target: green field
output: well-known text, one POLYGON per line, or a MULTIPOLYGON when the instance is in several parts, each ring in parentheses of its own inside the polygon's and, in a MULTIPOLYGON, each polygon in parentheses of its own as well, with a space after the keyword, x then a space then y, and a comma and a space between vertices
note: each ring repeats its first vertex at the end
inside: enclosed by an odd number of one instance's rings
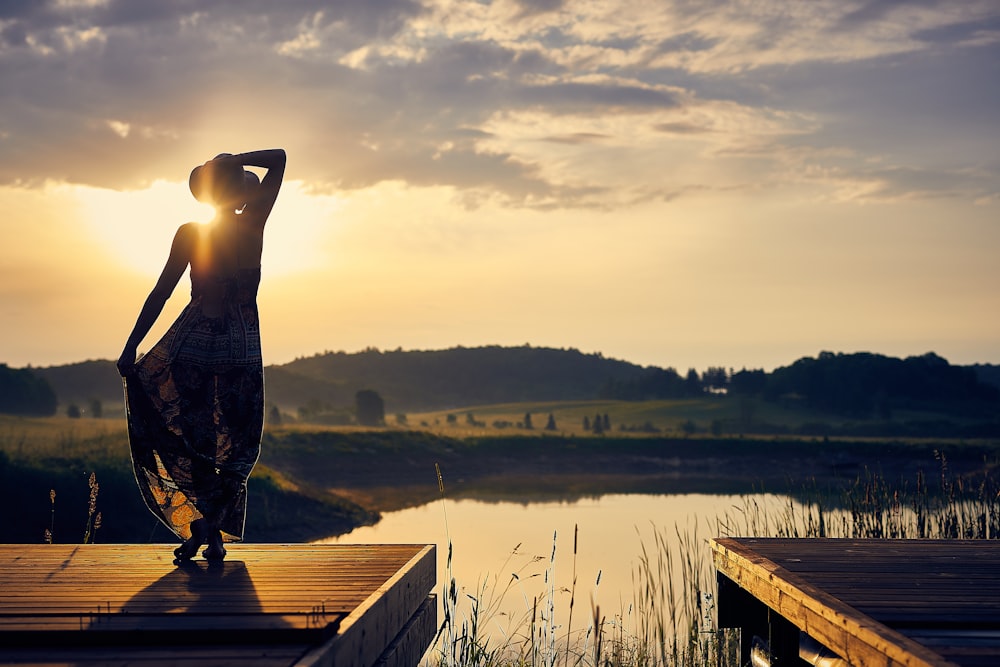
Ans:
MULTIPOLYGON (((875 432, 887 426, 913 424, 954 424, 958 427, 966 426, 971 421, 932 412, 895 411, 889 420, 873 418, 851 418, 810 409, 793 401, 770 402, 755 398, 741 398, 722 396, 707 396, 702 398, 647 401, 617 401, 605 400, 514 403, 468 407, 405 415, 405 424, 400 424, 400 415, 386 414, 388 427, 403 426, 455 437, 523 433, 525 416, 530 413, 533 431, 543 430, 551 413, 555 422, 555 433, 570 436, 591 434, 595 415, 607 416, 611 427, 608 434, 673 436, 686 435, 738 435, 796 433, 818 434, 849 430, 854 434, 868 430, 875 432), (585 418, 591 428, 584 429, 585 418)), ((940 428, 935 430, 934 438, 941 438, 940 428)), ((907 430, 920 432, 918 427, 907 430)))

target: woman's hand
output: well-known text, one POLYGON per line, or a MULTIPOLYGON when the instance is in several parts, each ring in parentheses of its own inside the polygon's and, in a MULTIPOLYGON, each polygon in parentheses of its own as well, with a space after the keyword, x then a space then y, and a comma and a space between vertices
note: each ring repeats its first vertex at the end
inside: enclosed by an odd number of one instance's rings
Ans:
POLYGON ((273 207, 282 183, 286 162, 286 155, 284 149, 265 149, 220 158, 235 160, 245 167, 249 166, 262 168, 268 170, 259 184, 246 183, 246 204, 244 212, 247 221, 263 229, 273 207))
POLYGON ((137 354, 136 349, 127 345, 116 364, 119 374, 124 377, 131 373, 134 369, 137 354))

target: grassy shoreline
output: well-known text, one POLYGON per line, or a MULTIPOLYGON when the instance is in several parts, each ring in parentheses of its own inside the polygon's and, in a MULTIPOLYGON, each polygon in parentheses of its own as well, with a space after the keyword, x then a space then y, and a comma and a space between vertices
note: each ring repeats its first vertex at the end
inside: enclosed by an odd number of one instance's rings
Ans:
MULTIPOLYGON (((305 541, 343 533, 378 520, 379 513, 432 502, 438 495, 435 465, 450 478, 450 496, 497 500, 569 500, 606 493, 748 493, 764 489, 781 492, 843 488, 874 471, 888 479, 912 479, 917 473, 936 474, 943 461, 953 475, 976 478, 992 474, 1000 458, 1000 443, 990 440, 906 440, 708 437, 561 436, 542 433, 454 438, 426 431, 291 426, 266 429, 260 462, 250 482, 248 541, 305 541)), ((98 541, 171 541, 143 506, 134 485, 124 425, 114 420, 50 418, 29 419, 0 417, 0 502, 24 509, 3 538, 10 542, 40 542, 55 510, 55 540, 78 540, 86 520, 88 477, 94 472, 101 487, 98 503, 104 513, 98 541), (56 490, 55 507, 48 495, 56 490)))
MULTIPOLYGON (((90 475, 99 484, 95 509, 101 513, 100 528, 91 534, 94 541, 128 543, 172 542, 176 540, 145 507, 137 490, 124 425, 108 419, 25 418, 0 416, 0 504, 18 509, 17 518, 4 528, 0 540, 9 543, 38 543, 46 540, 45 530, 51 531, 53 542, 68 543, 81 542, 94 513, 89 511, 90 475)), ((247 542, 303 542, 349 531, 361 525, 371 525, 379 519, 379 514, 301 480, 293 480, 261 459, 249 482, 247 542)))
POLYGON ((437 493, 435 466, 440 466, 451 481, 449 493, 454 497, 519 500, 548 499, 568 500, 610 492, 657 493, 748 493, 763 488, 784 492, 808 485, 841 488, 872 471, 891 479, 911 478, 919 472, 934 474, 944 461, 954 475, 973 475, 991 472, 1000 458, 1000 443, 992 441, 833 440, 792 438, 554 436, 546 435, 449 438, 421 431, 328 429, 324 430, 269 429, 263 448, 269 464, 298 479, 356 499, 370 508, 385 512, 434 501, 437 493))

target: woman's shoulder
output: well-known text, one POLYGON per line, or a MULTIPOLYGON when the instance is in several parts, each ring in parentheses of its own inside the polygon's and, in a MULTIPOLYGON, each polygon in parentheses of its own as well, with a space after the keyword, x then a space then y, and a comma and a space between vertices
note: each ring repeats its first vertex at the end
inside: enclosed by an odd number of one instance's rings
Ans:
POLYGON ((180 253, 184 257, 189 257, 191 253, 198 244, 201 236, 200 224, 196 223, 184 223, 178 227, 175 233, 172 245, 172 253, 180 253))
POLYGON ((179 226, 175 234, 175 238, 182 239, 195 240, 202 235, 206 227, 203 223, 193 222, 186 222, 179 226))

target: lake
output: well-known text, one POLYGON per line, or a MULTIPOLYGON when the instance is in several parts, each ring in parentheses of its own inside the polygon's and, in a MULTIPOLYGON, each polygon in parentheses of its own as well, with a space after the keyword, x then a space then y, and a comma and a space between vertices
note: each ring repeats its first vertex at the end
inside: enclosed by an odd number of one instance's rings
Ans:
POLYGON ((482 620, 488 620, 488 632, 510 635, 530 621, 535 600, 553 603, 553 622, 564 637, 569 621, 570 599, 575 601, 571 628, 575 633, 591 624, 593 605, 600 606, 602 616, 629 624, 634 591, 641 580, 634 577, 641 567, 644 546, 651 568, 660 567, 657 538, 670 545, 673 553, 673 580, 680 585, 682 556, 693 551, 700 581, 715 580, 706 540, 718 534, 717 517, 741 514, 747 502, 777 508, 787 499, 774 495, 739 496, 698 494, 610 494, 569 502, 489 502, 465 499, 445 499, 425 505, 384 513, 381 522, 322 542, 345 543, 437 543, 439 601, 448 579, 448 543, 453 547, 452 572, 459 590, 459 620, 468 616, 472 596, 479 600, 482 620), (679 542, 687 540, 686 551, 679 542), (577 583, 573 594, 574 570, 577 583))
MULTIPOLYGON (((381 522, 328 540, 343 543, 433 543, 438 545, 438 596, 443 603, 453 576, 458 604, 450 628, 461 638, 464 624, 476 621, 477 643, 518 653, 526 644, 548 650, 550 658, 557 645, 586 646, 598 607, 602 639, 637 638, 638 645, 653 646, 660 628, 664 637, 684 637, 692 619, 702 631, 714 629, 714 601, 704 595, 714 589, 715 575, 707 542, 715 536, 825 536, 861 538, 995 538, 1000 532, 1000 495, 990 471, 959 480, 943 472, 929 479, 918 476, 916 485, 890 481, 878 474, 861 475, 843 494, 816 484, 798 494, 599 492, 567 499, 526 499, 512 490, 500 501, 472 497, 472 493, 496 493, 494 486, 464 489, 462 497, 441 499, 384 513, 381 522), (449 569, 448 544, 454 551, 449 569)), ((534 485, 516 487, 536 493, 560 490, 551 480, 538 479, 534 485)))

